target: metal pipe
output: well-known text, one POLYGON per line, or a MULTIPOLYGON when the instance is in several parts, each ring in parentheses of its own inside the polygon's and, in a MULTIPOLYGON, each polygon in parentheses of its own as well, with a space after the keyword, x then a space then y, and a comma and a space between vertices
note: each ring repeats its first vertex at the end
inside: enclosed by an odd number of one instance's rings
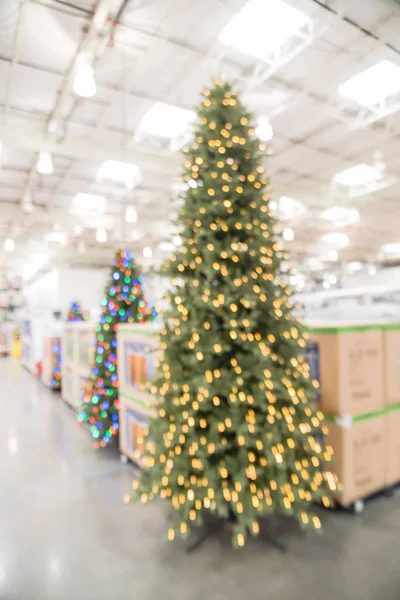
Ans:
POLYGON ((6 88, 5 100, 3 114, 3 121, 6 122, 8 114, 10 107, 11 93, 12 83, 14 68, 18 61, 18 54, 20 33, 21 29, 23 0, 19 0, 18 5, 17 23, 16 23, 14 35, 13 39, 12 52, 12 56, 11 61, 9 67, 6 88))

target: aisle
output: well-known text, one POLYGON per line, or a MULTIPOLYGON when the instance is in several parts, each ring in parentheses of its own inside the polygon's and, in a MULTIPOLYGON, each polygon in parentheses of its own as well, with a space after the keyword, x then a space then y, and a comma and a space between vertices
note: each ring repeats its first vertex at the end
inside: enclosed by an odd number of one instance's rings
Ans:
POLYGON ((234 551, 215 540, 209 542, 195 554, 186 555, 180 546, 164 541, 165 521, 162 505, 125 507, 120 500, 130 487, 134 472, 129 465, 121 465, 117 453, 93 451, 87 432, 75 428, 73 413, 64 405, 59 396, 48 391, 25 371, 6 359, 0 359, 0 380, 2 416, 0 425, 0 598, 6 600, 202 600, 242 600, 246 597, 256 600, 396 600, 400 598, 400 571, 397 564, 400 551, 400 496, 372 501, 362 517, 324 513, 325 535, 311 538, 295 535, 288 541, 289 552, 286 557, 256 541, 242 551, 234 551))

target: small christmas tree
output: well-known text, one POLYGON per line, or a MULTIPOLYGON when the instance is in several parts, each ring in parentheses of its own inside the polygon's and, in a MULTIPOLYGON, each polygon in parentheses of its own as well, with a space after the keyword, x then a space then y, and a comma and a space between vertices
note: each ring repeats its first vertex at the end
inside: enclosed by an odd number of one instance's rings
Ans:
POLYGON ((80 303, 77 301, 72 301, 70 307, 68 311, 67 320, 69 322, 79 321, 83 321, 84 320, 84 316, 81 307, 80 303))
POLYGON ((89 422, 95 447, 105 447, 118 432, 118 401, 117 348, 116 332, 118 323, 142 323, 154 318, 154 311, 145 301, 142 288, 142 277, 132 259, 127 251, 118 251, 112 266, 111 279, 105 291, 105 296, 102 301, 103 310, 99 324, 96 328, 95 353, 91 374, 88 381, 78 417, 78 422, 89 422))
POLYGON ((269 189, 263 166, 263 154, 266 149, 256 138, 251 115, 245 110, 228 84, 218 83, 212 90, 205 90, 204 99, 198 111, 199 126, 184 163, 186 190, 179 220, 183 245, 172 258, 169 269, 174 289, 161 340, 163 354, 156 386, 160 400, 157 418, 151 422, 147 447, 149 467, 134 484, 143 502, 158 496, 167 500, 177 512, 168 538, 173 539, 175 532, 186 533, 191 523, 201 523, 203 510, 210 510, 222 517, 235 520, 234 543, 242 546, 247 532, 258 534, 260 517, 270 512, 295 516, 302 524, 320 528, 319 518, 309 514, 310 504, 321 501, 329 506, 330 490, 335 488, 335 477, 324 468, 332 453, 324 447, 320 433, 323 416, 311 400, 313 391, 307 366, 301 357, 306 341, 300 325, 291 315, 290 290, 284 281, 280 266, 285 255, 278 237, 275 220, 269 208, 269 189))

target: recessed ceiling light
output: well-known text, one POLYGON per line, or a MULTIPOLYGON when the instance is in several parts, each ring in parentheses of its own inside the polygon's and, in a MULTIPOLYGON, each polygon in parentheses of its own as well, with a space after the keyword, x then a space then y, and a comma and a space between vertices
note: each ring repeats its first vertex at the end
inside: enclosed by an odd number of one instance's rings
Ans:
POLYGON ((136 223, 138 219, 138 217, 136 209, 134 206, 128 206, 125 212, 125 221, 128 223, 136 223))
POLYGON ((325 220, 330 221, 337 227, 345 227, 356 223, 360 220, 360 216, 358 210, 354 208, 348 208, 340 206, 335 206, 323 211, 320 215, 320 217, 325 220))
POLYGON ((50 153, 46 152, 40 152, 36 167, 38 172, 39 173, 45 175, 51 175, 53 172, 53 165, 52 156, 50 153))
POLYGON ((232 46, 242 52, 263 60, 267 59, 272 50, 279 49, 281 45, 300 30, 310 20, 305 14, 280 0, 249 0, 243 7, 227 24, 220 33, 218 37, 219 42, 227 46, 232 46))
POLYGON ((363 266, 361 262, 357 261, 352 261, 347 264, 348 271, 353 274, 361 270, 363 266))
POLYGON ((96 231, 96 241, 99 243, 103 243, 107 242, 108 236, 107 231, 103 228, 98 228, 96 231))
POLYGON ((77 236, 81 235, 83 232, 83 227, 81 225, 77 224, 76 224, 73 229, 74 234, 77 236))
POLYGON ((78 193, 75 197, 72 204, 70 212, 73 214, 92 215, 97 215, 105 213, 106 202, 106 198, 100 195, 83 193, 78 193))
POLYGON ((137 165, 121 161, 111 160, 107 160, 102 163, 97 172, 97 179, 101 182, 105 180, 115 181, 119 183, 123 183, 127 188, 132 189, 138 185, 141 179, 140 170, 137 165))
POLYGON ((382 177, 382 171, 372 166, 363 163, 344 170, 336 174, 334 177, 335 182, 345 186, 358 186, 367 185, 377 181, 382 177))
POLYGON ((143 256, 146 258, 151 258, 153 254, 152 249, 151 247, 144 247, 143 250, 143 256))
POLYGON ((335 250, 330 250, 328 253, 328 260, 332 262, 334 262, 338 260, 338 252, 335 250))
POLYGON ((167 138, 173 138, 180 135, 185 135, 189 127, 194 121, 196 117, 194 112, 161 102, 156 102, 143 117, 138 127, 139 131, 150 135, 167 138))
POLYGON ((13 252, 15 249, 15 243, 13 239, 9 238, 6 238, 4 242, 4 250, 7 252, 13 252))
POLYGON ((378 63, 368 68, 347 81, 338 88, 338 92, 341 96, 354 101, 364 106, 369 106, 375 104, 384 100, 391 96, 400 92, 400 68, 392 62, 388 60, 383 60, 378 63))
POLYGON ((400 243, 387 243, 389 244, 385 244, 382 248, 382 252, 387 255, 390 255, 395 256, 400 254, 400 243))
POLYGON ((347 235, 343 233, 335 232, 330 232, 321 236, 320 241, 324 245, 331 246, 339 248, 343 248, 349 245, 349 239, 347 235))
POLYGON ((295 233, 293 229, 289 228, 285 228, 283 231, 282 236, 285 241, 293 241, 295 238, 295 233))
MULTIPOLYGON (((301 216, 307 212, 306 206, 300 201, 294 198, 286 196, 281 196, 278 202, 276 210, 278 217, 282 220, 290 220, 295 219, 301 216)), ((274 201, 270 201, 269 205, 272 211, 274 209, 272 205, 274 201)))

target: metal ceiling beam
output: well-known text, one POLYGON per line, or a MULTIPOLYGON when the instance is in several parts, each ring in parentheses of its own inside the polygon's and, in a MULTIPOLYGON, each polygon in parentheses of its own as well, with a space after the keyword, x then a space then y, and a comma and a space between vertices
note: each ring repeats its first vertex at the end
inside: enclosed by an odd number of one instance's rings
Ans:
POLYGON ((23 0, 18 0, 18 11, 16 24, 14 33, 12 49, 12 55, 11 60, 9 66, 6 87, 5 98, 3 112, 3 120, 6 122, 10 106, 11 96, 11 90, 15 65, 17 64, 18 58, 19 43, 20 37, 22 19, 24 10, 23 7, 23 0))
POLYGON ((27 122, 23 125, 11 124, 0 124, 0 138, 4 144, 30 150, 34 152, 46 151, 56 155, 72 158, 77 158, 99 162, 109 159, 131 162, 136 164, 141 168, 159 172, 172 176, 176 170, 177 174, 181 165, 181 160, 179 156, 162 156, 140 150, 124 149, 119 145, 103 144, 81 137, 74 137, 70 136, 66 139, 58 141, 49 138, 41 126, 35 123, 27 122))

